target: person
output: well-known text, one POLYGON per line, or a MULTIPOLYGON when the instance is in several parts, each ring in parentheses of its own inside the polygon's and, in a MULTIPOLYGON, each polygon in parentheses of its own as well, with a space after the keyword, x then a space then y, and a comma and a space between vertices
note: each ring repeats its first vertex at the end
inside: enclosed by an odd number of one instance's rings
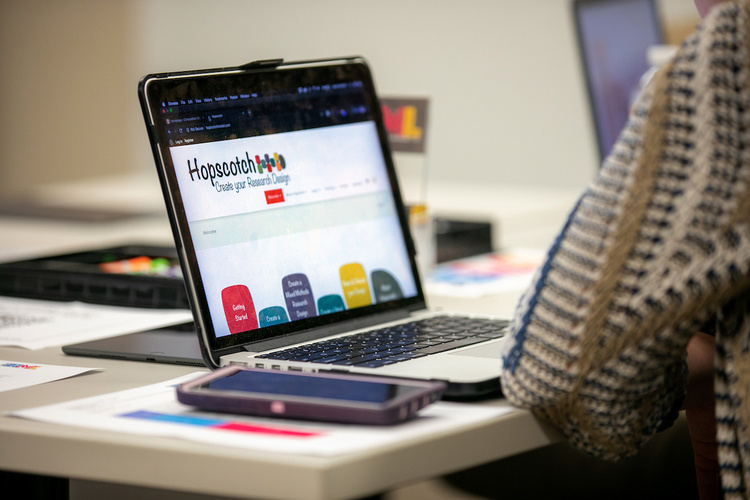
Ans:
POLYGON ((654 434, 671 426, 684 408, 693 446, 700 498, 750 498, 750 252, 750 0, 694 0, 704 21, 646 87, 633 107, 629 121, 597 175, 576 204, 531 285, 518 304, 503 353, 502 389, 511 404, 526 408, 558 427, 571 444, 589 455, 617 461, 635 454, 654 434))

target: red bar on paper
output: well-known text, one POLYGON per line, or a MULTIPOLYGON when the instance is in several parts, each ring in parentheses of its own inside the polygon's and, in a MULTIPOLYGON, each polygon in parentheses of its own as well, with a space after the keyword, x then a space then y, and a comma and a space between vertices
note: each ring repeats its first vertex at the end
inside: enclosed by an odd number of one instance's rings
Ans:
POLYGON ((264 434, 277 435, 293 437, 315 437, 321 435, 321 433, 277 428, 233 422, 229 422, 215 426, 212 428, 226 430, 249 433, 264 434))
POLYGON ((283 193, 281 189, 265 191, 265 196, 268 204, 284 202, 284 197, 283 193))

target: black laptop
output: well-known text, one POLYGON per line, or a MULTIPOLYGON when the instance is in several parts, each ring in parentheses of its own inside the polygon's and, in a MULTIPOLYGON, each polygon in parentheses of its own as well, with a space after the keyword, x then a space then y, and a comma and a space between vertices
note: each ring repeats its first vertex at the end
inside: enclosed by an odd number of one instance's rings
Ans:
POLYGON ((574 0, 573 5, 574 19, 581 58, 600 159, 607 156, 627 121, 629 113, 642 79, 650 68, 647 55, 649 48, 663 43, 662 27, 656 0, 574 0))

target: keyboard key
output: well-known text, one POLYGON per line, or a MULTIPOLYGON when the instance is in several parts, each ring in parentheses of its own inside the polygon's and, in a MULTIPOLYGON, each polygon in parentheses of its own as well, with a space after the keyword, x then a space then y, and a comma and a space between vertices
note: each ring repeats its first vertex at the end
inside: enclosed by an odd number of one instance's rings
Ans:
POLYGON ((486 339, 474 337, 468 337, 463 339, 462 339, 444 343, 419 349, 419 352, 426 354, 433 354, 474 344, 485 341, 486 339))

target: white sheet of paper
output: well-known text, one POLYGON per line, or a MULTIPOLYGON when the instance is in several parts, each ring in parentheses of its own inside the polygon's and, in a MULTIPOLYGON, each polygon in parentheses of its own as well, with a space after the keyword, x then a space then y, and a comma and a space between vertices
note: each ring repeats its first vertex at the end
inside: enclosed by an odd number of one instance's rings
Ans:
POLYGON ((90 371, 99 370, 95 368, 76 367, 12 361, 0 360, 0 392, 50 382, 67 378, 90 371))
POLYGON ((216 445, 303 455, 334 456, 380 447, 413 438, 474 425, 479 422, 495 418, 512 410, 507 407, 485 407, 467 404, 439 402, 426 408, 413 420, 393 426, 340 425, 222 414, 199 411, 178 402, 174 386, 204 372, 200 372, 161 383, 135 389, 58 404, 11 412, 12 416, 29 419, 133 434, 168 436, 216 445))
POLYGON ((0 297, 0 345, 35 349, 81 342, 172 325, 193 320, 189 310, 177 309, 149 309, 96 305, 77 302, 58 302, 4 297, 0 297))

